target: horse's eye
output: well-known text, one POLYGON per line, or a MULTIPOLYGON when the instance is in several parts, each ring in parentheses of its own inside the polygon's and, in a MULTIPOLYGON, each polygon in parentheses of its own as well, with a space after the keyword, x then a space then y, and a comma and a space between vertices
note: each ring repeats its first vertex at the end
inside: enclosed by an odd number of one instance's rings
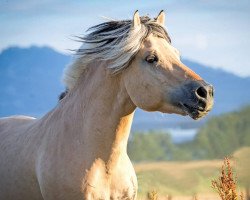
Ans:
POLYGON ((158 61, 158 57, 155 55, 150 55, 146 57, 146 61, 149 63, 153 63, 158 61))

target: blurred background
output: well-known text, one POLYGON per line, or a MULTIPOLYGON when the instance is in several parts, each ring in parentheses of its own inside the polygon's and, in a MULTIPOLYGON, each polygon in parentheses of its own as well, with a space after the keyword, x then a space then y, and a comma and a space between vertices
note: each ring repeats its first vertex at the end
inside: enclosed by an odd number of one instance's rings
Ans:
POLYGON ((0 0, 0 117, 21 114, 41 117, 57 104, 59 94, 65 89, 60 80, 65 66, 70 62, 73 54, 71 50, 78 49, 81 44, 75 41, 75 36, 82 36, 89 27, 104 22, 108 18, 120 20, 125 19, 132 19, 134 11, 138 9, 140 14, 156 17, 162 9, 166 14, 166 27, 172 40, 172 44, 181 52, 182 61, 215 87, 215 105, 213 111, 202 120, 194 121, 186 117, 156 113, 148 113, 137 109, 128 146, 128 153, 134 164, 139 182, 139 198, 146 198, 147 192, 154 190, 164 199, 191 199, 196 195, 204 199, 217 199, 216 195, 211 187, 211 180, 218 176, 220 167, 225 156, 231 156, 238 179, 240 189, 246 193, 249 189, 250 181, 249 169, 250 163, 250 64, 248 60, 250 55, 250 1, 217 0, 141 1, 99 1, 95 0, 87 1, 46 0, 42 1, 26 0, 0 0))

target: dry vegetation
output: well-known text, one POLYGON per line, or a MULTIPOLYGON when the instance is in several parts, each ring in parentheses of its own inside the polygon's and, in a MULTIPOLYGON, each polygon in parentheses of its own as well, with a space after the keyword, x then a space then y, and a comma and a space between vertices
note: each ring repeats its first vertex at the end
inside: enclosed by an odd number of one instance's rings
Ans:
POLYGON ((221 174, 217 180, 212 180, 212 187, 219 195, 221 199, 222 200, 243 200, 243 194, 238 195, 237 190, 236 177, 231 166, 230 162, 231 161, 227 158, 224 159, 224 163, 222 166, 221 170, 221 174))

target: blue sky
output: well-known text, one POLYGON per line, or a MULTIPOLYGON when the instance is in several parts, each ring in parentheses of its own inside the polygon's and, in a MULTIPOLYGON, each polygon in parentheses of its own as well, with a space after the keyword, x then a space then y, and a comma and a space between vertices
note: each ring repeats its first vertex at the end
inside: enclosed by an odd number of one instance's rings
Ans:
POLYGON ((250 76, 250 63, 248 60, 250 56, 250 1, 246 0, 232 0, 174 0, 162 1, 158 0, 150 1, 135 1, 131 0, 123 1, 91 0, 93 1, 81 0, 70 1, 64 0, 45 0, 41 1, 31 0, 0 0, 0 22, 1 26, 0 33, 0 51, 10 46, 22 46, 26 47, 32 45, 45 46, 49 46, 61 52, 70 53, 67 49, 76 49, 81 45, 71 39, 73 35, 82 35, 88 27, 104 21, 103 16, 118 19, 127 19, 132 18, 134 11, 138 9, 141 15, 149 14, 150 17, 155 17, 160 10, 164 9, 166 13, 166 25, 173 42, 173 45, 179 49, 183 57, 187 58, 230 71, 242 76, 250 76))

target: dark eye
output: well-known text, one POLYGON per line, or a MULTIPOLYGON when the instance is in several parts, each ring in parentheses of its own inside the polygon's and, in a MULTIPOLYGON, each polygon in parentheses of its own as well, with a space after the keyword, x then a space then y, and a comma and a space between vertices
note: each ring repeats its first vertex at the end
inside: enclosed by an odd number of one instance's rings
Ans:
POLYGON ((147 56, 145 60, 149 63, 159 62, 158 61, 158 57, 155 55, 151 55, 147 56))

